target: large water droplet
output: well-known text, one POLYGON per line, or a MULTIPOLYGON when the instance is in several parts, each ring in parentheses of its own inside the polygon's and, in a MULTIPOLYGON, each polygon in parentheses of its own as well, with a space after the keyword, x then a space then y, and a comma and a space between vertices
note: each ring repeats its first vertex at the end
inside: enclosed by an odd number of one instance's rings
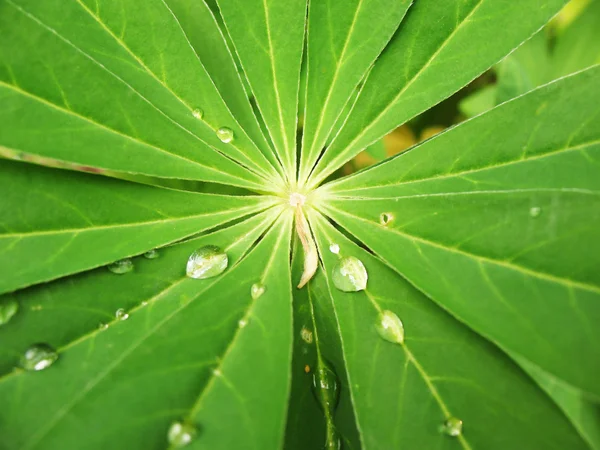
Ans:
POLYGON ((253 300, 255 300, 261 296, 263 295, 266 290, 266 286, 264 284, 260 283, 256 283, 252 285, 251 290, 251 296, 253 300))
POLYGON ((123 308, 119 308, 115 313, 115 316, 117 320, 126 320, 129 318, 129 314, 123 308))
POLYGON ((228 258, 226 253, 222 251, 218 246, 208 245, 197 250, 189 257, 186 270, 188 277, 196 279, 204 279, 214 277, 222 273, 227 268, 228 262, 228 258))
POLYGON ((449 436, 456 437, 462 434, 462 430, 463 424, 462 420, 454 417, 449 417, 444 423, 442 427, 442 431, 449 436))
POLYGON ((144 253, 144 257, 151 260, 154 259, 158 258, 160 255, 157 249, 153 249, 144 253))
POLYGON ((402 344, 404 340, 404 328, 402 322, 396 314, 389 310, 385 310, 380 313, 376 327, 378 334, 384 339, 393 343, 402 344))
POLYGON ((132 271, 134 267, 133 263, 131 259, 126 258, 115 262, 109 265, 108 268, 112 273, 119 274, 124 274, 132 271))
POLYGON ((541 212, 541 208, 539 207, 532 207, 529 212, 531 217, 534 218, 536 218, 540 216, 541 212))
POLYGON ((30 346, 21 357, 20 364, 23 369, 30 371, 39 371, 45 369, 53 364, 58 358, 57 352, 49 345, 41 343, 30 346))
POLYGON ((323 410, 333 412, 338 404, 340 392, 339 382, 338 381, 337 376, 331 367, 326 363, 322 363, 313 373, 313 393, 323 410))
POLYGON ((337 255, 340 251, 340 248, 338 244, 334 243, 331 243, 329 247, 330 252, 337 255))
POLYGON ((216 132, 218 138, 224 143, 230 143, 234 138, 234 133, 230 128, 224 127, 220 127, 216 132))
POLYGON ((180 448, 185 446, 191 443, 197 433, 197 429, 193 425, 186 423, 178 422, 174 422, 170 427, 168 431, 168 441, 170 445, 176 448, 180 448))
POLYGON ((199 108, 197 108, 192 111, 193 116, 197 119, 202 119, 204 114, 203 110, 199 108))
POLYGON ((363 264, 358 258, 352 256, 348 256, 340 259, 334 268, 332 274, 333 284, 340 290, 346 292, 354 292, 364 290, 367 285, 368 275, 366 269, 363 264))
POLYGON ((17 301, 11 298, 1 301, 0 302, 0 326, 5 324, 9 322, 12 317, 17 313, 19 305, 17 301))

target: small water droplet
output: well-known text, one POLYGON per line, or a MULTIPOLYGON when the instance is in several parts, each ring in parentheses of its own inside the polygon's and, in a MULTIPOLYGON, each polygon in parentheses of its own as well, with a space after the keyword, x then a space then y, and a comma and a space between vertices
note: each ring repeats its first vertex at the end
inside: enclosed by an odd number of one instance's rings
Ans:
POLYGON ((11 298, 6 300, 0 301, 0 325, 3 325, 9 322, 13 316, 17 313, 19 306, 16 300, 11 298))
POLYGON ((229 128, 225 127, 220 127, 216 132, 218 138, 224 143, 229 143, 234 139, 234 135, 233 131, 229 128))
POLYGON ((307 343, 310 344, 313 342, 313 332, 305 327, 304 326, 301 330, 300 334, 302 339, 307 343))
POLYGON ((238 324, 240 328, 244 328, 248 323, 249 322, 245 319, 240 319, 238 322, 238 324))
POLYGON ((396 314, 389 310, 385 310, 379 314, 379 320, 376 326, 378 334, 385 340, 393 343, 402 344, 404 341, 404 328, 402 322, 396 314))
POLYGON ((334 243, 332 243, 329 247, 330 252, 334 254, 338 255, 340 251, 340 248, 338 244, 334 243))
POLYGON ((117 320, 126 320, 129 318, 129 314, 123 308, 119 308, 115 313, 115 316, 117 320))
POLYGON ((218 368, 214 368, 216 369, 213 369, 213 375, 217 377, 220 377, 222 375, 222 371, 218 368))
POLYGON ((228 258, 226 253, 222 251, 218 246, 208 245, 197 250, 189 257, 186 270, 188 277, 196 279, 204 279, 214 277, 222 273, 227 268, 228 262, 228 258))
POLYGON ((442 431, 449 436, 456 437, 462 434, 462 430, 463 424, 462 420, 454 417, 449 417, 444 423, 442 427, 442 431))
POLYGON ((266 286, 264 284, 260 283, 256 283, 252 285, 251 290, 251 297, 254 301, 255 300, 261 296, 263 295, 266 290, 266 286))
POLYGON ((112 273, 119 274, 124 274, 132 271, 134 267, 133 263, 131 259, 126 258, 115 262, 109 265, 108 264, 108 268, 112 273))
POLYGON ((541 208, 539 207, 532 207, 529 212, 531 217, 534 218, 536 218, 540 216, 541 212, 541 208))
POLYGON ((106 323, 100 323, 99 325, 99 329, 101 330, 105 330, 110 326, 106 323))
POLYGON ((160 255, 157 249, 153 249, 144 253, 144 257, 151 260, 154 259, 158 258, 160 255))
POLYGON ((327 431, 327 437, 325 446, 323 450, 342 450, 342 443, 339 434, 336 429, 331 425, 327 431))
POLYGON ((382 213, 380 216, 380 224, 385 226, 389 224, 394 219, 394 215, 390 213, 382 213))
POLYGON ((203 109, 197 108, 192 111, 193 116, 197 119, 202 119, 204 115, 203 109))
POLYGON ((339 383, 336 375, 332 368, 325 362, 313 372, 313 393, 323 410, 333 412, 338 404, 340 394, 339 383))
POLYGON ((334 268, 332 274, 333 284, 340 290, 346 292, 357 292, 365 289, 367 285, 368 275, 366 269, 363 264, 358 258, 352 256, 348 256, 340 259, 334 268))
POLYGON ((141 304, 142 306, 146 306, 150 303, 147 301, 142 301, 141 304))
POLYGON ((21 358, 20 364, 23 369, 30 371, 39 371, 48 368, 59 358, 57 353, 50 345, 41 343, 30 346, 25 352, 21 358))
POLYGON ((193 440, 197 433, 197 429, 192 425, 188 423, 178 422, 174 422, 170 427, 168 431, 168 440, 169 444, 175 448, 180 448, 190 444, 193 440))

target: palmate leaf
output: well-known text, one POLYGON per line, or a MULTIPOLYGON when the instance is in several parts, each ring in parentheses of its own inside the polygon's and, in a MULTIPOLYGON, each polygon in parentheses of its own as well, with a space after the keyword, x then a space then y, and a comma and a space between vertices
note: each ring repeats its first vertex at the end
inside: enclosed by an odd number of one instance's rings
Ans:
POLYGON ((393 0, 216 0, 124 0, 0 0, 0 156, 18 161, 0 160, 0 293, 0 449, 206 449, 367 450, 414 449, 600 449, 598 300, 599 140, 600 67, 594 67, 531 92, 360 173, 318 186, 345 162, 393 129, 452 94, 515 49, 558 12, 564 0, 393 0), (211 279, 186 277, 187 257, 204 246, 217 246, 229 256, 226 269, 211 279), (369 274, 365 290, 351 293, 339 291, 339 257, 359 257, 369 274), (58 359, 38 373, 21 360, 27 349, 37 342, 56 350, 58 359), (404 324, 404 342, 382 339, 378 326, 383 310, 394 312, 404 324), (129 257, 134 270, 116 275, 105 266, 129 257), (313 269, 319 269, 303 289, 293 287, 313 269), (452 418, 463 426, 450 434, 444 423, 452 418))

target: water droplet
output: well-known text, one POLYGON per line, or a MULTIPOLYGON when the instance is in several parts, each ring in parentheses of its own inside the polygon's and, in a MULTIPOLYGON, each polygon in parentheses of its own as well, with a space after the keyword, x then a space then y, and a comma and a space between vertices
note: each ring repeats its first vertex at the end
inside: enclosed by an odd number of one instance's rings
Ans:
POLYGON ((249 322, 245 319, 242 319, 238 321, 238 324, 240 328, 244 328, 248 323, 249 322))
POLYGON ((342 445, 341 440, 339 434, 335 428, 331 424, 327 432, 327 438, 324 450, 342 450, 342 445))
POLYGON ((100 323, 99 325, 99 329, 102 330, 106 330, 109 326, 108 324, 104 323, 100 323))
POLYGON ((149 302, 145 300, 141 302, 142 307, 143 306, 147 306, 149 303, 149 302))
POLYGON ((331 367, 327 363, 323 362, 313 373, 313 393, 323 410, 333 412, 338 404, 340 392, 337 376, 331 367))
POLYGON ((442 431, 449 436, 456 437, 462 434, 462 430, 463 424, 462 420, 454 417, 449 417, 444 423, 442 427, 442 431))
POLYGON ((197 429, 192 425, 188 423, 174 422, 170 427, 168 431, 168 441, 171 446, 175 448, 180 448, 185 446, 191 443, 197 433, 197 429))
POLYGON ((208 245, 197 250, 189 257, 186 270, 188 277, 196 279, 204 279, 214 277, 222 273, 227 268, 228 262, 228 258, 226 253, 222 251, 218 246, 208 245))
POLYGON ((340 248, 338 244, 334 243, 332 243, 329 247, 330 252, 337 255, 340 251, 340 248))
POLYGON ((222 375, 222 371, 218 368, 214 368, 216 369, 213 369, 213 375, 217 377, 220 377, 222 375))
POLYGON ((193 116, 197 119, 202 119, 204 115, 203 109, 197 108, 192 111, 193 116))
POLYGON ((305 327, 304 326, 301 330, 300 334, 302 339, 307 343, 310 344, 313 342, 313 332, 305 327))
POLYGON ((385 226, 389 224, 394 218, 393 214, 389 213, 382 213, 380 216, 380 224, 385 226))
POLYGON ((402 322, 396 314, 389 310, 385 310, 379 314, 379 321, 376 327, 378 334, 385 340, 393 343, 402 344, 404 341, 404 328, 402 322))
POLYGON ((224 143, 229 143, 234 139, 234 135, 233 131, 229 128, 225 127, 222 127, 218 129, 216 133, 218 138, 224 143))
POLYGON ((251 290, 251 296, 253 300, 255 300, 261 296, 263 295, 266 290, 266 286, 264 284, 260 283, 256 283, 252 285, 251 290))
POLYGON ((539 207, 532 207, 529 212, 531 217, 534 218, 536 218, 540 216, 541 212, 541 208, 539 207))
POLYGON ((115 316, 117 320, 126 320, 129 318, 129 314, 123 308, 119 308, 115 313, 115 316))
POLYGON ((0 326, 5 324, 9 322, 13 316, 17 313, 19 306, 16 300, 11 298, 6 300, 0 301, 0 326))
POLYGON ((333 284, 340 290, 346 292, 357 292, 365 289, 367 285, 368 275, 366 269, 361 261, 355 257, 351 256, 347 256, 340 259, 334 268, 332 274, 333 284))
POLYGON ((58 358, 58 354, 51 346, 42 343, 33 345, 27 349, 21 358, 20 364, 23 369, 30 371, 39 371, 47 368, 53 364, 58 358))
POLYGON ((124 274, 132 271, 134 267, 133 263, 131 259, 126 258, 115 262, 109 265, 108 268, 112 273, 119 274, 124 274))
POLYGON ((160 255, 157 249, 153 249, 144 253, 144 257, 151 260, 154 259, 158 258, 160 255))

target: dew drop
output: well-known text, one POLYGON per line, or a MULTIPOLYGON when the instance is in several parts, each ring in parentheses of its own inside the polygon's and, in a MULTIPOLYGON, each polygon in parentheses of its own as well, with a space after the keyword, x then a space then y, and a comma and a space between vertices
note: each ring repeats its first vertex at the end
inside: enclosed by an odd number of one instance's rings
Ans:
POLYGON ((264 284, 260 283, 256 283, 252 285, 251 290, 251 296, 253 300, 255 300, 261 296, 263 295, 266 290, 266 286, 264 284))
POLYGON ((151 259, 149 260, 155 259, 159 257, 159 253, 157 249, 153 249, 146 252, 145 252, 143 256, 147 259, 151 259))
POLYGON ((327 363, 323 362, 313 373, 313 394, 324 411, 333 412, 338 404, 340 393, 340 388, 337 376, 331 367, 327 363))
POLYGON ((303 327, 300 333, 302 340, 308 344, 312 344, 313 340, 313 332, 305 327, 303 327))
POLYGON ((6 300, 0 301, 0 326, 5 324, 9 322, 13 316, 17 313, 19 306, 16 300, 11 298, 6 300))
POLYGON ((168 441, 171 446, 175 448, 180 448, 190 444, 193 440, 197 433, 197 429, 193 425, 186 423, 178 422, 174 422, 170 427, 168 431, 168 441))
POLYGON ((38 371, 46 369, 54 363, 59 358, 57 353, 50 345, 41 343, 42 344, 34 344, 27 349, 21 358, 20 364, 22 368, 28 371, 38 371))
POLYGON ((382 213, 380 216, 380 224, 385 226, 392 222, 394 218, 393 214, 389 213, 382 213))
POLYGON ((121 320, 123 321, 128 319, 129 318, 129 314, 123 308, 119 308, 115 313, 115 316, 117 320, 121 320))
POLYGON ((234 135, 233 131, 229 128, 225 127, 220 127, 216 132, 218 138, 224 143, 229 143, 234 139, 234 135))
POLYGON ((228 258, 226 253, 222 251, 218 246, 208 245, 197 250, 189 257, 186 270, 188 277, 196 279, 204 279, 214 277, 222 273, 227 268, 228 262, 228 258))
POLYGON ((240 319, 238 322, 239 329, 240 328, 244 328, 248 323, 249 322, 245 319, 240 319))
POLYGON ((327 431, 327 436, 326 443, 323 450, 342 450, 342 445, 341 440, 339 434, 331 425, 327 431))
POLYGON ((442 431, 449 436, 456 437, 462 434, 462 430, 463 424, 462 420, 454 417, 449 417, 444 423, 442 427, 442 431))
POLYGON ((115 262, 109 265, 108 266, 108 270, 116 274, 124 274, 132 271, 134 267, 133 263, 131 259, 126 258, 115 262))
POLYGON ((531 207, 529 213, 532 218, 536 218, 540 216, 541 212, 541 208, 539 207, 531 207))
POLYGON ((357 292, 365 289, 367 285, 368 275, 366 269, 361 261, 355 257, 351 256, 347 256, 340 259, 334 268, 332 274, 333 284, 340 290, 346 292, 357 292))
POLYGON ((329 249, 331 253, 338 255, 340 251, 340 248, 338 244, 334 243, 332 243, 331 245, 330 243, 329 249))
POLYGON ((202 119, 204 115, 203 109, 197 108, 192 111, 193 116, 197 119, 202 119))
POLYGON ((396 314, 389 310, 385 310, 379 314, 379 320, 376 326, 378 334, 385 340, 393 343, 402 344, 404 341, 404 328, 402 322, 396 314))
POLYGON ((104 330, 108 329, 109 325, 106 323, 100 323, 99 326, 99 330, 104 330))

